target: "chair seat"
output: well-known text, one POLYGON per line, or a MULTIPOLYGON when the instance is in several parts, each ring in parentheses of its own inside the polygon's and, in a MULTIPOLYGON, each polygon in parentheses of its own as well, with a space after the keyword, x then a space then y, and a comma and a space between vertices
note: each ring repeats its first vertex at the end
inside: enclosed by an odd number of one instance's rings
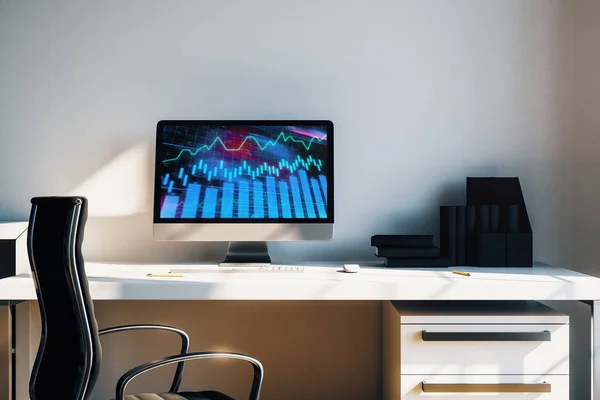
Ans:
POLYGON ((222 393, 215 391, 203 391, 199 392, 190 392, 170 393, 154 394, 150 393, 146 393, 134 395, 129 395, 125 396, 125 400, 234 400, 234 399, 222 393))

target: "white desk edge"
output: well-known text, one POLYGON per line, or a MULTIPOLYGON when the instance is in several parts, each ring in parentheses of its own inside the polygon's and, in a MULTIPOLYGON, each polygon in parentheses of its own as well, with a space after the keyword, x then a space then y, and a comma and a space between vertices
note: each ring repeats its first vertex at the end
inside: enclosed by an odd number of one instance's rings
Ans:
MULTIPOLYGON (((570 270, 538 263, 532 268, 490 268, 456 267, 470 272, 471 276, 454 275, 451 268, 413 269, 392 269, 374 266, 374 262, 359 262, 362 268, 357 274, 341 273, 343 262, 311 263, 295 264, 305 266, 304 272, 214 272, 216 265, 200 264, 133 264, 102 262, 86 262, 91 297, 95 300, 600 300, 600 279, 570 270), (186 274, 181 278, 165 278, 147 277, 147 273, 165 273, 174 268, 196 268, 209 270, 200 273, 186 274)), ((36 300, 31 274, 21 274, 0 280, 0 300, 36 300)))

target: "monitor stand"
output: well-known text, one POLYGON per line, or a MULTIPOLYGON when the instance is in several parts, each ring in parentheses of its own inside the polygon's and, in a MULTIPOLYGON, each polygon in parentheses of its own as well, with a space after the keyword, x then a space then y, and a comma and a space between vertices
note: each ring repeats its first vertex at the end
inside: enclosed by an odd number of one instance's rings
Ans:
POLYGON ((271 265, 271 259, 269 255, 267 243, 263 241, 257 241, 255 242, 229 242, 227 253, 224 261, 219 264, 221 266, 241 266, 239 267, 248 266, 267 266, 271 265))

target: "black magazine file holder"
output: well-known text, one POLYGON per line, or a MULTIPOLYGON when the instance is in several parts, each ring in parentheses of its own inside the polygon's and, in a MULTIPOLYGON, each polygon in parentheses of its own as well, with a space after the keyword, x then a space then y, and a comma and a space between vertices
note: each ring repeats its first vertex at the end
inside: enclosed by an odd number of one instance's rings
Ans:
POLYGON ((468 177, 466 187, 467 206, 473 206, 479 209, 486 207, 495 209, 498 214, 498 226, 494 228, 483 226, 479 220, 473 233, 475 246, 471 255, 475 265, 483 267, 533 267, 533 233, 519 179, 515 177, 468 177))

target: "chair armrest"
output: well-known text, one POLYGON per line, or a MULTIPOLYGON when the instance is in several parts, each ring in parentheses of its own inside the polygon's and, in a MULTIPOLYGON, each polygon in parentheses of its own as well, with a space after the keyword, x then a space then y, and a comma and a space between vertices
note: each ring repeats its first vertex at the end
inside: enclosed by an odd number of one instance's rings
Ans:
MULTIPOLYGON (((189 350, 189 337, 185 331, 171 326, 151 324, 145 324, 141 325, 131 325, 117 326, 99 330, 99 336, 112 333, 125 332, 135 330, 162 330, 176 333, 180 336, 182 344, 180 355, 185 355, 189 350)), ((178 364, 169 392, 177 392, 182 380, 185 363, 183 361, 178 364)))
POLYGON ((252 387, 250 393, 249 400, 259 400, 260 391, 262 386, 264 371, 262 364, 256 359, 243 354, 224 352, 195 352, 182 355, 171 356, 155 361, 143 364, 128 371, 119 379, 116 390, 116 395, 115 400, 124 400, 125 391, 130 381, 147 371, 174 363, 183 362, 200 359, 221 358, 235 359, 245 361, 252 365, 254 372, 252 387))

